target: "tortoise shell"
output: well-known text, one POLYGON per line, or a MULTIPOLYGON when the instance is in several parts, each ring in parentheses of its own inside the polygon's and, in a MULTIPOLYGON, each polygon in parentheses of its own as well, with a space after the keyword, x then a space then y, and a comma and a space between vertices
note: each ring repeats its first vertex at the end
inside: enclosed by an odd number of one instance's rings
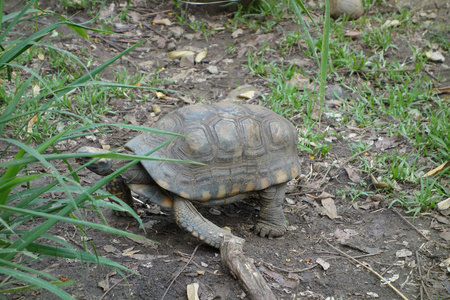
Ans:
MULTIPOLYGON (((254 105, 215 104, 211 105, 190 105, 174 111, 157 121, 153 128, 181 134, 187 137, 177 137, 165 146, 151 154, 152 157, 197 161, 205 165, 159 161, 140 161, 146 170, 160 187, 191 201, 204 202, 231 197, 235 195, 264 189, 270 186, 286 182, 296 177, 300 172, 300 165, 297 154, 298 133, 294 126, 287 120, 267 108, 254 105)), ((166 134, 147 132, 127 142, 126 147, 139 155, 144 155, 173 137, 166 134)))

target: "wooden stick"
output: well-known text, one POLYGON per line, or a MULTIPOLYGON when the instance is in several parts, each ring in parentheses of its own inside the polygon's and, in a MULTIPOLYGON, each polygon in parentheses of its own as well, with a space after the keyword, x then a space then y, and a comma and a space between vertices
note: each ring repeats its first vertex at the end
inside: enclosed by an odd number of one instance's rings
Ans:
POLYGON ((414 229, 428 241, 429 241, 429 238, 424 234, 416 227, 402 216, 397 210, 393 209, 394 212, 399 216, 408 224, 414 229))
POLYGON ((367 266, 363 263, 357 260, 356 259, 337 248, 330 244, 328 241, 324 240, 327 245, 331 247, 335 250, 339 252, 362 266, 367 269, 378 277, 393 289, 402 299, 407 300, 408 300, 404 295, 389 282, 382 276, 371 268, 367 266))
POLYGON ((161 300, 163 300, 167 294, 170 288, 175 281, 180 275, 185 268, 189 265, 193 258, 197 250, 201 244, 198 244, 193 251, 188 261, 176 274, 170 283, 162 297, 161 300))
POLYGON ((226 266, 233 275, 237 277, 247 292, 250 299, 257 300, 276 300, 276 298, 269 286, 253 263, 244 256, 242 248, 245 241, 244 239, 231 235, 227 235, 221 245, 220 250, 222 263, 226 266))

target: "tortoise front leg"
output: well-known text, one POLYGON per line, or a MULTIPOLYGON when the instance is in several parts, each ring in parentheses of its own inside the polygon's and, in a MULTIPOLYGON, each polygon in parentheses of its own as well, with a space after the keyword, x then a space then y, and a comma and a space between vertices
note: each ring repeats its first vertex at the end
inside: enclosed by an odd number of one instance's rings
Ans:
POLYGON ((281 184, 275 185, 265 189, 259 192, 260 200, 261 207, 258 221, 255 227, 255 232, 262 237, 266 236, 271 237, 275 237, 283 235, 286 231, 286 220, 282 208, 282 204, 285 196, 286 182, 281 184))
POLYGON ((225 236, 232 236, 232 234, 214 224, 202 216, 193 205, 191 202, 178 196, 174 196, 174 202, 173 204, 174 214, 177 224, 182 228, 189 232, 194 236, 207 244, 216 248, 220 248, 225 236))
MULTIPOLYGON (((134 205, 134 201, 132 197, 131 192, 129 188, 125 183, 124 179, 120 177, 117 177, 112 180, 106 184, 106 190, 111 194, 113 194, 130 206, 132 209, 134 205)), ((127 212, 123 211, 118 211, 114 210, 113 212, 115 215, 122 216, 126 216, 130 215, 127 212)), ((118 202, 110 198, 111 203, 112 202, 120 205, 118 202)))

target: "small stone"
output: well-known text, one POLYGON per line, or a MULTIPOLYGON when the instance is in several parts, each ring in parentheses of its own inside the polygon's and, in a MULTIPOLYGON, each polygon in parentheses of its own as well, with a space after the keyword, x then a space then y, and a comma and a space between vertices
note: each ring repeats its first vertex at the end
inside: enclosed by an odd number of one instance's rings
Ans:
POLYGON ((209 73, 214 74, 218 74, 219 72, 218 68, 216 67, 218 66, 208 66, 206 69, 209 73))
POLYGON ((167 44, 167 49, 168 51, 172 51, 176 49, 177 48, 175 43, 173 42, 171 42, 167 44))
POLYGON ((325 98, 328 100, 344 99, 344 101, 347 97, 343 88, 338 85, 330 85, 332 86, 328 86, 325 91, 325 98))
POLYGON ((403 258, 408 257, 413 255, 413 254, 410 250, 406 249, 401 249, 396 252, 396 257, 399 258, 403 258))
POLYGON ((171 35, 172 36, 176 38, 180 38, 184 32, 184 29, 182 27, 176 26, 175 27, 171 27, 170 26, 169 31, 171 35))
POLYGON ((330 16, 335 19, 340 17, 347 16, 352 20, 357 19, 362 16, 364 12, 364 8, 361 0, 330 0, 330 16))

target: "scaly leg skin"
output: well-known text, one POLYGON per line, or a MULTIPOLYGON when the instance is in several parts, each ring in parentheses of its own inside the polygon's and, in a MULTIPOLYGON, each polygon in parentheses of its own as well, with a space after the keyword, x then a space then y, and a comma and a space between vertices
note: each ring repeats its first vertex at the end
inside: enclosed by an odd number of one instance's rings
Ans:
MULTIPOLYGON (((113 194, 130 206, 132 209, 133 207, 133 200, 130 189, 128 187, 125 183, 125 179, 118 177, 117 177, 112 180, 106 184, 106 190, 111 194, 113 194)), ((118 216, 129 216, 128 212, 122 211, 118 211, 114 210, 113 213, 118 216)), ((119 204, 118 202, 110 198, 110 201, 119 204)))
POLYGON ((262 237, 266 236, 271 237, 283 236, 286 231, 286 220, 282 208, 282 204, 285 196, 286 182, 278 185, 272 186, 266 189, 259 192, 261 208, 258 221, 255 227, 255 233, 260 235, 262 237))
POLYGON ((207 244, 219 249, 226 235, 232 236, 232 234, 214 224, 202 216, 193 205, 191 202, 181 197, 175 196, 173 208, 174 208, 174 215, 177 223, 180 227, 189 232, 194 236, 207 244))

